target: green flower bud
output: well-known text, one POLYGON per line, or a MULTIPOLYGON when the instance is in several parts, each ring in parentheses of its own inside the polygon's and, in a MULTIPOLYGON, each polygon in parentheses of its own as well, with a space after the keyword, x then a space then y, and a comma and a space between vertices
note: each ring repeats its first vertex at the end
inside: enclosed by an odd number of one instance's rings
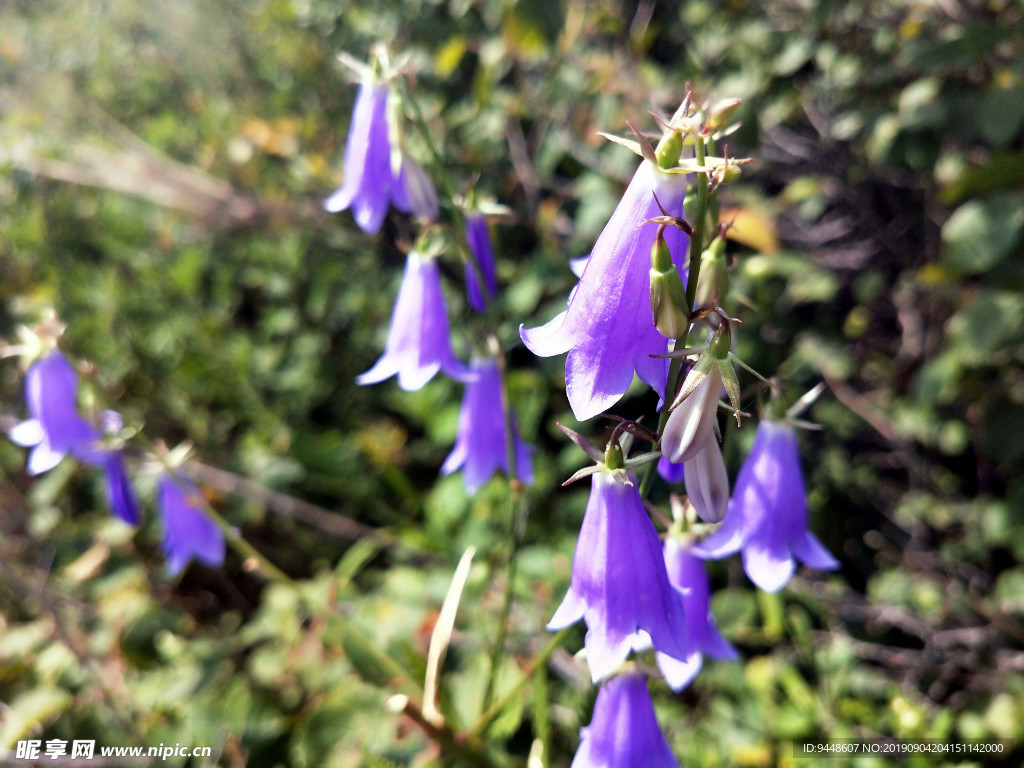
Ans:
POLYGON ((719 296, 728 295, 728 274, 727 261, 725 253, 725 239, 719 235, 702 254, 701 265, 695 297, 695 307, 708 307, 716 303, 719 296))
POLYGON ((625 467, 625 458, 621 446, 617 440, 613 440, 607 444, 604 455, 604 465, 610 470, 621 469, 625 467))
POLYGON ((669 249, 662 236, 662 228, 659 232, 651 249, 650 290, 650 304, 652 312, 652 322, 660 333, 670 339, 678 339, 688 330, 689 322, 685 292, 680 276, 672 260, 669 249))
POLYGON ((728 124, 730 119, 741 104, 741 100, 736 98, 722 100, 713 105, 709 112, 709 126, 712 133, 716 132, 721 128, 728 124))
POLYGON ((655 151, 656 156, 659 168, 666 170, 674 168, 678 165, 681 156, 683 145, 682 135, 676 131, 671 131, 661 139, 655 151))

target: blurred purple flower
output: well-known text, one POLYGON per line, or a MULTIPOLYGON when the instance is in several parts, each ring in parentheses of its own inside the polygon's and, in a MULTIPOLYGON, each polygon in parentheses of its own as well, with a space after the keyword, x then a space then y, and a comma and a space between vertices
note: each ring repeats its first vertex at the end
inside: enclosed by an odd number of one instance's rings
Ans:
POLYGON ((202 507, 202 495, 196 486, 179 471, 176 475, 162 474, 158 482, 158 503, 164 522, 164 539, 163 546, 167 561, 168 572, 173 576, 183 570, 193 557, 210 566, 217 566, 223 563, 225 555, 225 543, 221 530, 207 515, 202 507))
POLYGON ((79 415, 77 408, 78 379, 74 369, 58 349, 35 361, 26 373, 25 394, 30 418, 14 426, 9 434, 12 441, 24 447, 31 447, 27 467, 29 474, 36 475, 52 469, 70 452, 83 462, 103 468, 106 474, 107 494, 113 512, 128 524, 136 525, 140 518, 138 504, 133 493, 121 452, 103 448, 101 434, 90 422, 79 415))
POLYGON ((439 370, 455 380, 466 381, 473 377, 466 366, 455 358, 450 346, 449 329, 437 261, 413 251, 408 255, 403 279, 394 308, 384 354, 370 369, 356 378, 359 385, 375 384, 397 374, 399 386, 406 391, 420 390, 439 370))
POLYGON ((691 652, 685 660, 678 660, 661 653, 656 654, 658 666, 670 687, 677 692, 686 687, 701 669, 704 654, 720 659, 738 659, 738 653, 721 635, 710 610, 709 583, 704 562, 691 552, 691 547, 672 536, 665 541, 664 555, 670 582, 680 595, 683 604, 691 652))
POLYGON ((658 724, 644 674, 636 671, 630 671, 606 681, 598 692, 590 725, 582 728, 580 734, 581 742, 570 768, 678 768, 678 764, 658 724))
MULTIPOLYGON (((669 213, 681 216, 686 176, 661 172, 651 162, 643 161, 595 245, 566 311, 541 327, 519 330, 523 341, 533 353, 543 358, 569 352, 566 362, 566 393, 575 416, 580 422, 597 415, 617 402, 629 387, 635 374, 663 396, 669 362, 652 356, 666 352, 666 340, 653 325, 650 306, 650 254, 657 228, 653 225, 641 226, 645 220, 661 215, 653 193, 669 213)), ((682 231, 670 226, 664 234, 677 268, 685 262, 689 240, 682 231)))
POLYGON ((391 150, 387 117, 389 90, 387 83, 364 80, 359 87, 346 144, 343 184, 323 204, 328 212, 339 212, 351 207, 357 224, 364 231, 372 234, 379 230, 388 209, 392 174, 390 160, 391 150))
MULTIPOLYGON (((502 383, 497 363, 491 359, 473 361, 470 370, 476 377, 467 383, 459 418, 456 444, 440 470, 445 476, 461 468, 468 493, 474 493, 498 470, 508 473, 507 436, 506 422, 502 409, 502 383)), ((516 432, 513 415, 513 437, 516 454, 516 473, 519 480, 528 486, 533 480, 531 455, 532 447, 522 442, 516 432)))
POLYGON ((635 474, 630 469, 627 475, 633 485, 625 485, 608 472, 600 471, 592 475, 592 488, 580 532, 573 564, 571 583, 565 598, 548 625, 549 630, 558 630, 584 618, 588 628, 585 640, 588 663, 594 682, 614 672, 632 650, 646 648, 649 642, 658 650, 679 659, 685 659, 688 652, 682 604, 669 582, 657 533, 645 510, 639 493, 635 474))
POLYGON ((438 206, 436 192, 424 169, 403 151, 397 157, 398 168, 393 167, 388 104, 390 89, 386 82, 367 79, 360 84, 346 144, 343 181, 340 187, 324 201, 324 208, 333 214, 352 207, 355 221, 363 231, 373 234, 379 231, 391 201, 401 210, 431 220, 437 218, 438 206))
POLYGON ((829 570, 837 568, 839 564, 812 533, 807 531, 807 508, 796 437, 792 425, 780 421, 763 420, 759 424, 751 451, 740 470, 729 507, 721 527, 693 548, 700 557, 718 559, 743 549, 744 568, 750 580, 766 592, 775 592, 787 584, 795 569, 795 558, 814 568, 829 570))
POLYGON ((35 361, 28 369, 25 379, 25 398, 30 418, 14 426, 9 432, 10 439, 18 445, 31 448, 27 465, 28 472, 34 476, 52 469, 70 452, 80 455, 89 453, 91 445, 98 440, 98 434, 93 426, 79 415, 77 408, 78 379, 74 369, 59 350, 53 350, 50 354, 35 361))
POLYGON ((486 217, 478 213, 467 213, 465 218, 466 230, 466 239, 475 265, 467 263, 465 273, 468 299, 472 308, 478 312, 485 311, 487 303, 497 296, 497 280, 494 255, 486 217))

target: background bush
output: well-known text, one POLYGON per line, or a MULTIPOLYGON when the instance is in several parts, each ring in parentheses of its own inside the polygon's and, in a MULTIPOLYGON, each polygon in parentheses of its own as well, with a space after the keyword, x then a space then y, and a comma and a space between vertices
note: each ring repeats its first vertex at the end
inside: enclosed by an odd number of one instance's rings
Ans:
MULTIPOLYGON (((758 159, 724 201, 738 216, 735 283, 745 299, 740 355, 763 372, 780 371, 795 393, 824 379, 831 389, 810 414, 825 428, 802 436, 813 528, 844 566, 838 575, 804 574, 777 596, 754 592, 735 559, 712 567, 715 614, 744 661, 710 664, 681 696, 657 687, 660 718, 683 765, 789 765, 793 742, 827 735, 1019 739, 1000 765, 1021 764, 1024 711, 1024 301, 1021 252, 1024 245, 1024 15, 1018 3, 784 2, 327 2, 323 0, 76 2, 21 0, 0 7, 0 336, 53 306, 68 326, 64 350, 89 364, 86 395, 110 402, 153 439, 194 443, 203 492, 258 549, 303 585, 307 599, 265 583, 236 555, 221 570, 193 566, 175 580, 165 576, 150 489, 140 485, 149 514, 138 532, 110 519, 97 477, 68 461, 40 479, 25 476, 23 450, 0 441, 0 749, 22 738, 95 738, 100 745, 211 744, 221 765, 444 764, 421 730, 384 709, 395 688, 345 638, 337 616, 359 625, 416 678, 456 560, 470 543, 478 548, 444 675, 448 720, 458 730, 476 719, 500 605, 510 525, 502 480, 467 498, 459 475, 438 480, 437 470, 453 444, 460 388, 443 379, 414 394, 353 384, 380 351, 404 257, 391 243, 416 234, 394 213, 379 238, 318 207, 336 185, 355 89, 335 53, 363 56, 377 40, 410 57, 411 87, 452 181, 511 206, 495 228, 512 388, 523 432, 539 449, 499 691, 508 689, 549 637, 542 627, 565 591, 586 488, 559 486, 584 461, 555 428, 556 420, 576 427, 563 395, 561 358, 538 360, 516 344, 518 326, 553 317, 573 282, 566 259, 588 252, 633 169, 633 156, 595 136, 679 103, 687 82, 707 97, 742 97, 742 126, 729 151, 758 159)), ((502 711, 487 740, 522 764, 549 711, 555 765, 568 765, 594 693, 561 649, 541 679, 502 711)), ((0 401, 6 428, 24 415, 21 372, 11 360, 0 367, 0 401)), ((733 478, 754 432, 743 428, 726 457, 733 478)), ((454 282, 446 290, 454 325, 469 314, 454 282)), ((617 411, 652 412, 654 403, 633 397, 617 411)))

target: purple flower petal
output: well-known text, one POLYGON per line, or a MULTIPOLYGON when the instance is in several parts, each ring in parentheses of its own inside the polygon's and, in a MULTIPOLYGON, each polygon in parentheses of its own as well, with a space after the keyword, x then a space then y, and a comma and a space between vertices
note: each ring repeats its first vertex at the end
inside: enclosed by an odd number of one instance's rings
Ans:
POLYGON ((592 476, 592 488, 581 529, 574 559, 571 583, 566 597, 548 625, 551 630, 561 629, 584 617, 588 628, 585 643, 592 678, 596 681, 615 671, 633 649, 644 647, 649 640, 658 650, 683 660, 688 653, 682 603, 669 582, 658 536, 640 500, 635 474, 629 472, 633 485, 623 485, 607 473, 599 472, 592 476))
MULTIPOLYGON (((440 470, 445 476, 461 468, 468 493, 474 493, 498 471, 508 472, 507 437, 506 423, 501 406, 502 397, 500 373, 495 360, 477 360, 470 365, 475 378, 467 384, 459 418, 456 444, 440 470)), ((531 447, 520 440, 518 434, 513 433, 516 452, 517 478, 525 484, 532 483, 531 447)))
POLYGON ((476 213, 467 213, 465 220, 467 243, 476 266, 475 270, 468 264, 466 270, 467 290, 471 306, 479 313, 485 310, 488 299, 493 299, 497 294, 497 279, 495 261, 486 216, 476 213))
POLYGON ((179 573, 193 557, 208 565, 217 566, 222 564, 225 556, 225 544, 221 530, 204 512, 200 502, 201 494, 192 482, 179 473, 175 478, 165 474, 160 477, 158 484, 158 504, 162 514, 165 530, 163 547, 166 555, 168 572, 173 575, 179 573))
MULTIPOLYGON (((606 410, 622 397, 636 374, 663 396, 669 361, 650 357, 666 351, 666 341, 653 325, 649 301, 649 258, 656 231, 654 225, 640 226, 645 220, 661 214, 653 197, 655 191, 668 212, 681 215, 686 177, 662 173, 646 161, 639 168, 594 247, 566 313, 550 323, 535 329, 520 328, 521 337, 528 348, 539 356, 550 356, 568 352, 566 367, 567 396, 576 418, 582 422, 606 410)), ((676 265, 684 263, 688 240, 681 231, 671 227, 664 232, 676 265)))
POLYGON ((684 464, 669 461, 664 455, 659 460, 657 467, 658 474, 668 483, 679 483, 683 481, 684 477, 684 464))
POLYGON ((772 593, 787 584, 795 569, 794 556, 812 567, 827 570, 836 568, 839 564, 807 529, 807 506, 796 438, 792 425, 766 420, 760 423, 750 454, 741 469, 735 485, 733 496, 721 528, 693 548, 699 556, 709 558, 723 557, 742 548, 744 565, 748 577, 760 588, 772 593))
POLYGON ((605 682, 598 693, 590 725, 581 729, 581 742, 570 768, 680 768, 659 727, 647 687, 646 676, 637 672, 628 672, 605 682))
POLYGON ((365 81, 360 84, 346 145, 343 184, 323 204, 328 212, 339 212, 351 207, 357 224, 364 231, 371 234, 378 232, 388 209, 391 192, 390 144, 387 117, 388 87, 385 83, 365 81))
POLYGON ((450 346, 449 329, 437 262, 414 251, 408 255, 402 282, 393 312, 384 354, 370 369, 356 378, 359 385, 376 384, 397 374, 399 386, 404 390, 413 391, 420 389, 440 370, 455 380, 466 381, 473 377, 469 370, 455 358, 450 346))
POLYGON ((438 217, 439 207, 436 191, 425 170, 403 151, 401 168, 392 188, 394 206, 404 212, 413 214, 418 217, 432 221, 438 217))
POLYGON ((129 479, 122 454, 118 451, 106 451, 103 463, 106 475, 108 500, 115 515, 130 525, 137 525, 140 520, 139 506, 129 479))

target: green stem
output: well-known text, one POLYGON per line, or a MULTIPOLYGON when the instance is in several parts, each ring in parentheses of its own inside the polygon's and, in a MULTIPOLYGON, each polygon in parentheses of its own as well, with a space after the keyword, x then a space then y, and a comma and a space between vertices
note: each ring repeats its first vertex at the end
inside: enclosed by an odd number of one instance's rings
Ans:
MULTIPOLYGON (((694 232, 690 242, 690 255, 686 289, 685 293, 688 313, 692 316, 704 245, 707 214, 709 202, 708 175, 700 171, 697 175, 697 195, 698 202, 694 232)), ((670 413, 669 406, 674 396, 682 366, 682 358, 672 358, 666 384, 664 404, 659 415, 658 430, 659 435, 663 431, 670 413)), ((646 498, 655 480, 657 462, 653 462, 646 467, 639 490, 641 497, 646 498)), ((697 135, 694 142, 696 162, 703 167, 705 161, 705 150, 704 139, 697 135)), ((680 349, 687 345, 690 328, 676 342, 673 348, 680 349)))
MULTIPOLYGON (((501 382, 501 406, 505 427, 505 443, 510 505, 510 547, 506 564, 505 587, 501 611, 496 635, 491 647, 489 662, 489 672, 481 710, 487 710, 491 705, 503 655, 504 644, 508 634, 508 626, 514 594, 514 584, 517 572, 517 556, 524 534, 525 522, 528 516, 528 508, 526 503, 525 488, 517 478, 517 459, 514 426, 507 382, 505 358, 499 354, 497 360, 501 382)), ((497 341, 492 335, 491 340, 493 346, 497 347, 497 341)))
POLYGON ((551 655, 561 644, 573 627, 568 627, 555 634, 544 649, 537 655, 518 681, 479 716, 477 720, 464 734, 466 738, 473 738, 482 734, 494 719, 499 715, 512 699, 519 695, 523 687, 529 682, 536 671, 545 667, 547 660, 551 655))

